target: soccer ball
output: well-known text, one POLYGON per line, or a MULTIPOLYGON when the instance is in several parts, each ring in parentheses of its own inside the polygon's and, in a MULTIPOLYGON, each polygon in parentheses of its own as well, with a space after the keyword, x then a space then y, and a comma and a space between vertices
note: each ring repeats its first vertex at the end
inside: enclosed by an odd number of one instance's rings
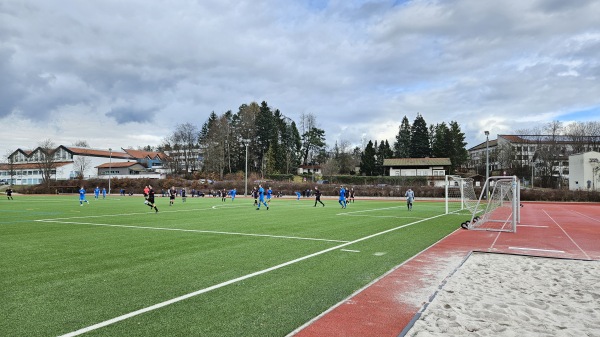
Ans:
POLYGON ((147 199, 146 201, 145 199, 144 204, 147 205, 148 203, 147 199))

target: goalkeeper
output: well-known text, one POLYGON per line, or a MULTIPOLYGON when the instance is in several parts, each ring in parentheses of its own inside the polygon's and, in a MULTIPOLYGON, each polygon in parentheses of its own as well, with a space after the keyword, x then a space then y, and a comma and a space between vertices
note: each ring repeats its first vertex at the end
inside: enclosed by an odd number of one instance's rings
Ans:
POLYGON ((414 191, 411 191, 413 190, 409 188, 406 192, 405 195, 407 202, 407 207, 410 212, 411 212, 414 199, 414 191))

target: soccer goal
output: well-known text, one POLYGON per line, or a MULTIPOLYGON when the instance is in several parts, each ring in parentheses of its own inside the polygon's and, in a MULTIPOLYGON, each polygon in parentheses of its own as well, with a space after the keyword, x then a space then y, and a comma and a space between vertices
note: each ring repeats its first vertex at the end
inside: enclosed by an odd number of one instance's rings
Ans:
POLYGON ((516 176, 500 176, 496 177, 489 177, 484 186, 476 205, 472 211, 470 221, 462 224, 461 227, 473 230, 481 230, 511 232, 516 232, 517 225, 520 221, 520 183, 516 176))
POLYGON ((471 178, 463 178, 459 176, 451 175, 446 175, 445 180, 445 208, 446 214, 466 209, 473 213, 478 202, 478 198, 474 190, 474 180, 471 178))

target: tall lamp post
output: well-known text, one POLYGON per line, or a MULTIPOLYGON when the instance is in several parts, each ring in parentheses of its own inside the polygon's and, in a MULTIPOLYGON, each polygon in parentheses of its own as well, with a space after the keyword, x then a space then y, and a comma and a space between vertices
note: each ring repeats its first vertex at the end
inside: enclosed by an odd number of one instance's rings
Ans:
POLYGON ((244 197, 248 196, 247 195, 248 185, 248 151, 249 139, 242 139, 242 141, 245 147, 245 188, 244 197))
POLYGON ((112 161, 112 148, 109 148, 109 171, 108 188, 108 193, 110 196, 111 190, 111 179, 112 161))
MULTIPOLYGON (((488 182, 489 174, 489 131, 484 131, 484 132, 486 136, 486 183, 488 182)), ((487 195, 487 189, 486 191, 486 197, 487 195)), ((488 189, 489 191, 489 187, 488 185, 488 189)), ((484 185, 485 187, 485 184, 484 185)))

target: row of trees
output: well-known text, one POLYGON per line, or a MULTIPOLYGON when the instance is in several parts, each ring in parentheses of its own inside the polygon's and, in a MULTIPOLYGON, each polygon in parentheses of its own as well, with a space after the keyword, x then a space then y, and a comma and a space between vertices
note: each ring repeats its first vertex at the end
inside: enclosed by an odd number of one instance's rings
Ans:
POLYGON ((165 139, 158 150, 172 154, 172 160, 168 164, 174 172, 188 172, 199 170, 215 173, 221 178, 226 174, 244 171, 247 162, 249 171, 259 172, 263 175, 274 174, 294 174, 298 166, 323 162, 326 155, 325 131, 316 126, 316 118, 311 114, 302 114, 299 129, 294 121, 284 115, 278 109, 272 110, 264 100, 260 105, 253 103, 241 105, 236 113, 229 111, 219 116, 213 111, 200 130, 192 123, 179 124, 172 135, 165 139))
POLYGON ((443 158, 450 158, 452 164, 450 170, 452 174, 460 167, 467 163, 468 159, 468 153, 466 149, 465 135, 461 130, 457 122, 453 121, 448 125, 444 122, 434 125, 428 127, 422 115, 418 114, 412 126, 405 115, 402 121, 392 149, 387 140, 381 141, 378 145, 369 141, 361 155, 360 168, 361 173, 368 175, 382 175, 386 174, 383 164, 384 159, 389 158, 424 158, 428 157, 443 158))
MULTIPOLYGON (((312 114, 302 114, 298 124, 263 101, 260 105, 255 102, 241 105, 236 113, 228 111, 219 116, 213 111, 201 128, 191 123, 179 124, 157 149, 147 146, 143 150, 155 150, 171 154, 164 164, 175 174, 187 174, 198 171, 216 179, 223 179, 225 175, 245 172, 248 164, 248 171, 263 176, 275 174, 295 174, 299 165, 319 165, 325 175, 355 174, 356 167, 360 167, 360 174, 369 176, 386 175, 383 161, 388 158, 450 157, 452 164, 452 170, 466 163, 467 156, 465 137, 456 121, 428 126, 420 113, 411 125, 404 115, 395 141, 391 146, 388 140, 374 141, 370 140, 361 146, 353 146, 349 140, 336 141, 332 148, 327 148, 325 130, 318 128, 316 117, 312 114)), ((44 180, 48 182, 54 161, 53 157, 54 144, 50 139, 40 144, 44 157, 39 162, 40 170, 45 173, 44 180)), ((83 155, 75 165, 78 172, 85 172, 90 163, 83 155)), ((85 141, 78 141, 74 146, 89 147, 85 141)))
POLYGON ((200 129, 191 123, 179 124, 172 134, 166 138, 157 150, 172 154, 172 159, 169 163, 173 172, 182 173, 199 170, 209 173, 214 173, 219 179, 228 174, 245 171, 246 162, 250 172, 256 172, 263 176, 273 174, 295 174, 299 165, 320 165, 325 175, 348 174, 356 174, 355 168, 360 167, 360 175, 385 175, 383 161, 387 158, 397 158, 450 157, 453 170, 465 164, 468 159, 465 136, 457 122, 444 123, 428 126, 423 117, 419 113, 411 126, 406 115, 402 120, 396 140, 391 147, 387 140, 377 142, 369 141, 361 147, 352 145, 348 140, 336 141, 332 148, 327 148, 325 131, 317 126, 316 117, 312 114, 302 114, 298 124, 263 101, 260 105, 256 103, 242 104, 236 113, 228 111, 219 116, 214 111, 200 129))

